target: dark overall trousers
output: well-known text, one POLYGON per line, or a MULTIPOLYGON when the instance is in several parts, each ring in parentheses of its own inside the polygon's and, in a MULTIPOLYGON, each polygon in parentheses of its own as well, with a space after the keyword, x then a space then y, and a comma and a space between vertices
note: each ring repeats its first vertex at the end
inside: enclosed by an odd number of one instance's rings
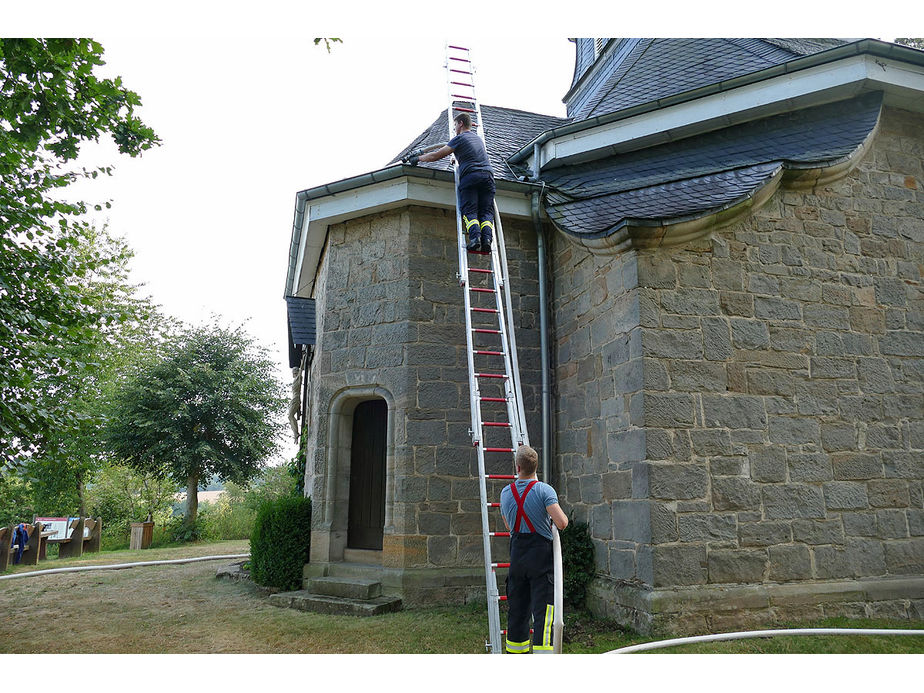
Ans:
POLYGON ((533 626, 532 649, 534 653, 552 652, 552 631, 554 592, 552 541, 532 530, 533 526, 523 510, 523 502, 532 487, 531 483, 520 498, 513 484, 513 493, 518 507, 516 523, 510 534, 510 564, 506 584, 508 610, 506 648, 507 653, 529 653, 529 623, 532 616, 533 626), (521 520, 525 521, 526 528, 521 526, 521 520))
POLYGON ((493 174, 488 171, 474 171, 464 174, 459 181, 458 194, 458 202, 469 241, 478 241, 485 245, 490 244, 493 237, 494 223, 494 202, 496 189, 493 174))

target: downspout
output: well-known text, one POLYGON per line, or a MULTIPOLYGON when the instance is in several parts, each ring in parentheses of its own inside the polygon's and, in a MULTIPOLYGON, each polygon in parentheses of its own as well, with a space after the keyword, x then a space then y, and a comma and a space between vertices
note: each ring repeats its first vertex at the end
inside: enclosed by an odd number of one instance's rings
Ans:
MULTIPOLYGON (((537 260, 538 264, 540 331, 542 432, 542 479, 548 484, 550 477, 550 457, 551 435, 550 419, 551 413, 548 330, 547 273, 547 262, 545 241, 540 214, 541 191, 533 191, 531 203, 531 214, 537 238, 537 260)), ((540 148, 538 141, 534 146, 534 158, 533 175, 529 178, 533 182, 539 182, 539 165, 540 148)))

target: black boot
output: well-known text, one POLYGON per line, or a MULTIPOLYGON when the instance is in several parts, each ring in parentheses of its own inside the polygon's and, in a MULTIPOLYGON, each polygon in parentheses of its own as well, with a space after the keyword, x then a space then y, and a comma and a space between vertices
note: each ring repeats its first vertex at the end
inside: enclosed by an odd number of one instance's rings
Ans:
POLYGON ((481 248, 481 239, 479 234, 474 233, 470 235, 470 239, 468 244, 466 247, 469 252, 478 252, 481 248))
POLYGON ((489 253, 491 252, 491 238, 483 238, 481 242, 480 248, 482 252, 489 253))

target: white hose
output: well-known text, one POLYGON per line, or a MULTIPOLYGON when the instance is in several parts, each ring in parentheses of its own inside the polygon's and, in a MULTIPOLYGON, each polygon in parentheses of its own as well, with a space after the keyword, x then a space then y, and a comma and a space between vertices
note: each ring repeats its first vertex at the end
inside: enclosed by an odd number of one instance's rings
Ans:
POLYGON ((117 564, 67 567, 5 575, 0 576, 0 580, 19 578, 60 573, 78 572, 94 570, 109 570, 122 569, 143 566, 177 564, 211 560, 241 558, 249 558, 250 554, 232 554, 190 558, 117 564))
POLYGON ((816 628, 814 629, 787 629, 738 632, 678 638, 639 644, 616 649, 604 654, 622 654, 669 647, 677 645, 716 641, 755 638, 763 638, 784 635, 915 635, 924 638, 924 629, 914 630, 890 629, 816 628))
POLYGON ((553 652, 561 655, 562 649, 563 615, 563 570, 560 535, 557 527, 553 524, 552 528, 553 538, 553 569, 554 581, 553 614, 553 652))

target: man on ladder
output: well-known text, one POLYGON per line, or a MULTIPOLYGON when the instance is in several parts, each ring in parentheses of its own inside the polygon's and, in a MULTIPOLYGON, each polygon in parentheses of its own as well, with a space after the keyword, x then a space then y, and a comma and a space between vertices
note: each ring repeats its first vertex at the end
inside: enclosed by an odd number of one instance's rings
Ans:
POLYGON ((504 521, 510 533, 510 562, 506 590, 508 609, 506 648, 507 653, 530 653, 529 624, 531 614, 533 619, 532 653, 553 653, 552 632, 554 598, 552 536, 550 520, 562 531, 569 523, 559 504, 557 494, 553 487, 537 480, 538 454, 526 444, 517 448, 516 459, 517 479, 501 491, 500 508, 504 521))
POLYGON ((481 138, 472 131, 472 122, 469 114, 463 112, 455 116, 454 120, 456 136, 438 150, 411 157, 409 161, 413 166, 419 162, 433 162, 454 153, 459 166, 458 202, 469 241, 466 247, 468 251, 490 252, 494 228, 494 212, 495 182, 491 165, 481 138))

